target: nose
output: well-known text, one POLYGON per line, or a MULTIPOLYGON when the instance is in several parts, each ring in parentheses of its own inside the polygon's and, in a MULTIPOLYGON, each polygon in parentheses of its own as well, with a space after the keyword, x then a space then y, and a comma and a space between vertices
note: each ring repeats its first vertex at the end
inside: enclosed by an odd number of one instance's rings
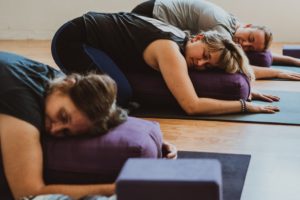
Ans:
POLYGON ((204 67, 208 62, 208 60, 202 59, 198 59, 196 64, 198 68, 199 67, 204 67))
POLYGON ((243 41, 241 45, 244 50, 249 50, 251 48, 252 44, 251 42, 247 41, 243 41))
POLYGON ((49 131, 51 135, 59 135, 66 127, 67 126, 59 122, 53 122, 52 121, 51 126, 49 131))

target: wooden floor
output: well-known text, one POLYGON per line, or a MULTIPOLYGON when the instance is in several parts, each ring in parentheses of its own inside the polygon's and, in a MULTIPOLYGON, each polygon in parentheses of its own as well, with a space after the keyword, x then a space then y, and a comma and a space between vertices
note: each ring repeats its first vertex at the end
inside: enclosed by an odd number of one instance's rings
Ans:
MULTIPOLYGON (((158 119, 151 119, 159 122, 164 133, 164 138, 177 146, 179 150, 199 151, 232 153, 251 154, 252 156, 241 200, 300 200, 299 187, 300 183, 300 126, 268 125, 248 123, 240 123, 209 121, 195 120, 180 120, 158 119)), ((0 41, 0 50, 14 52, 48 64, 52 66, 56 66, 50 54, 50 41, 0 41)), ((300 91, 300 82, 282 81, 257 81, 254 86, 259 89, 290 91, 300 91)), ((280 53, 282 44, 276 44, 273 48, 274 52, 280 53)))

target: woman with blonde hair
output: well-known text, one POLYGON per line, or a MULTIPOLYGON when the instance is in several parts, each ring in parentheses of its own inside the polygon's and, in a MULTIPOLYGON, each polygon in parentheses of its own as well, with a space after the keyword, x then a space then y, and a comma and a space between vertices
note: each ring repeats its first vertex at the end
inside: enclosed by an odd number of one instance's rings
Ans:
MULTIPOLYGON (((258 112, 273 113, 279 110, 274 106, 255 105, 242 99, 233 101, 228 101, 198 97, 188 73, 189 69, 221 68, 230 73, 244 73, 250 80, 254 79, 253 73, 247 64, 247 60, 238 46, 218 33, 214 32, 204 32, 190 38, 186 33, 173 26, 164 23, 155 19, 145 17, 130 13, 100 13, 90 12, 80 17, 65 23, 57 32, 52 43, 52 53, 57 63, 61 69, 67 73, 75 72, 84 73, 90 70, 121 72, 111 74, 112 78, 117 82, 119 91, 119 102, 126 102, 131 96, 130 85, 126 78, 126 74, 133 71, 147 74, 155 70, 160 72, 168 88, 183 110, 188 114, 207 114, 212 115, 229 113, 248 112, 258 112), (116 65, 114 70, 104 63, 99 64, 97 57, 93 57, 87 48, 92 48, 92 51, 102 50, 116 65)), ((279 100, 275 96, 267 96, 272 100, 279 100)))

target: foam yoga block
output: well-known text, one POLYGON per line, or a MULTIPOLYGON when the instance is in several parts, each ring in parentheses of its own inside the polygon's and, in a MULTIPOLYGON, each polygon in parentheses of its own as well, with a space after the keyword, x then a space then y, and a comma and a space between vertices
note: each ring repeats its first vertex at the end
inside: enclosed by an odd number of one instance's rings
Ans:
POLYGON ((297 58, 300 58, 300 45, 284 45, 283 48, 283 55, 289 56, 297 58))
POLYGON ((218 160, 210 159, 186 159, 170 160, 148 159, 129 159, 124 166, 116 182, 117 186, 116 190, 117 192, 118 200, 178 200, 189 199, 222 200, 222 178, 221 165, 218 160))

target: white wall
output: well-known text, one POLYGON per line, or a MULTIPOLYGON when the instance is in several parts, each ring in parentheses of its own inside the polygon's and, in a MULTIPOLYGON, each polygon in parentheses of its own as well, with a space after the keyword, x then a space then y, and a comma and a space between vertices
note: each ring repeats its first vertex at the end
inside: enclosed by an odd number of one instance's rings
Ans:
POLYGON ((210 0, 219 5, 239 18, 241 22, 268 26, 274 33, 274 40, 278 42, 300 42, 300 0, 210 0))
POLYGON ((80 16, 89 11, 109 12, 130 11, 136 4, 143 2, 143 0, 0 0, 0 39, 51 39, 57 29, 64 23, 73 18, 80 16))
MULTIPOLYGON (((0 0, 0 39, 51 39, 56 30, 65 22, 75 17, 79 16, 88 11, 110 12, 125 11, 129 11, 135 6, 144 0, 0 0)), ((255 24, 259 24, 266 25, 272 29, 275 35, 275 41, 280 42, 300 42, 300 0, 211 0, 232 13, 239 17, 242 22, 249 22, 255 24)))

